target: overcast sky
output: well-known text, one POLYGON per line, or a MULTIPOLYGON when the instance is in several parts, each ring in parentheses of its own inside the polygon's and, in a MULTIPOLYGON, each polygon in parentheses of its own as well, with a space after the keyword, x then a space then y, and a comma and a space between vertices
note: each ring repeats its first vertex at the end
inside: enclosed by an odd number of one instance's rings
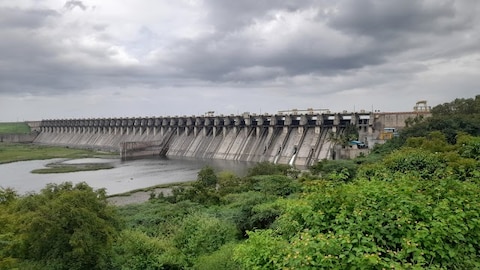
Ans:
POLYGON ((120 117, 182 115, 199 115, 211 110, 218 114, 255 113, 274 113, 280 110, 318 108, 336 111, 353 110, 410 111, 418 100, 426 100, 433 106, 459 97, 470 98, 480 93, 480 0, 307 0, 303 1, 265 0, 100 0, 0 0, 0 122, 65 118, 120 117))

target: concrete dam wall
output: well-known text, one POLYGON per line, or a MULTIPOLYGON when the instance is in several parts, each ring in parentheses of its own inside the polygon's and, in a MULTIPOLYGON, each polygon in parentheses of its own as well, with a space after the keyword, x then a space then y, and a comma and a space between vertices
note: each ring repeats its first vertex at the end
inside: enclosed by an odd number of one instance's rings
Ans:
POLYGON ((123 158, 138 156, 161 155, 174 158, 218 159, 257 162, 266 161, 297 166, 308 166, 319 160, 332 158, 333 144, 328 139, 329 132, 341 133, 347 125, 356 125, 361 133, 372 134, 372 129, 374 117, 371 113, 352 113, 334 114, 328 114, 278 115, 255 115, 247 114, 235 116, 200 116, 93 119, 43 120, 40 125, 40 134, 35 138, 34 143, 111 151, 118 151, 123 158))

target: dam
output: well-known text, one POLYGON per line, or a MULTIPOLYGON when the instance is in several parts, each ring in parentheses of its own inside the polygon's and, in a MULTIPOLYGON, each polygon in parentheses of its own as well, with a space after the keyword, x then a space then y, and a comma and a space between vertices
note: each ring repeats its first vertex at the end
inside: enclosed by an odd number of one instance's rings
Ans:
POLYGON ((259 162, 265 161, 296 166, 309 166, 320 160, 334 158, 335 145, 329 138, 330 134, 342 134, 348 125, 353 125, 358 129, 360 140, 367 140, 374 137, 376 132, 384 126, 384 122, 402 122, 396 124, 401 125, 407 117, 416 116, 420 112, 400 113, 391 115, 368 112, 354 112, 332 113, 328 111, 315 111, 310 109, 305 111, 287 111, 274 114, 264 114, 260 115, 247 113, 240 115, 218 115, 208 114, 200 116, 182 116, 119 118, 42 120, 39 125, 38 134, 33 142, 39 144, 62 146, 76 148, 84 148, 119 152, 123 159, 139 156, 164 156, 172 158, 219 159, 236 161, 259 162))
POLYGON ((372 132, 373 120, 371 113, 329 113, 258 115, 245 113, 241 115, 219 116, 211 115, 193 116, 87 119, 41 120, 40 131, 33 143, 121 152, 123 158, 136 156, 163 155, 174 158, 217 159, 259 162, 266 161, 283 164, 306 166, 323 159, 331 159, 332 155, 333 143, 328 140, 328 133, 341 133, 349 125, 356 125, 358 129, 366 133, 372 132))

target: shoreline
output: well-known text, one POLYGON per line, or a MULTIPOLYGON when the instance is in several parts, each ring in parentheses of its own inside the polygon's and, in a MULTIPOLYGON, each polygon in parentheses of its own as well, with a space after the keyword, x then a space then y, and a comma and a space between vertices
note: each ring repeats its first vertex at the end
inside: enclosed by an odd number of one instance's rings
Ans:
POLYGON ((162 193, 167 196, 171 195, 172 193, 173 188, 156 188, 149 191, 139 191, 133 192, 128 195, 112 195, 107 197, 107 202, 112 205, 119 207, 128 205, 133 204, 139 204, 147 202, 150 198, 152 192, 154 192, 156 196, 157 195, 161 193, 162 193))
POLYGON ((118 207, 127 205, 132 204, 138 204, 147 202, 150 198, 152 191, 156 196, 162 192, 166 197, 172 195, 173 188, 182 186, 186 186, 190 185, 193 181, 188 181, 186 182, 181 182, 165 184, 158 185, 144 188, 136 189, 126 192, 117 194, 107 195, 107 202, 113 205, 118 207))

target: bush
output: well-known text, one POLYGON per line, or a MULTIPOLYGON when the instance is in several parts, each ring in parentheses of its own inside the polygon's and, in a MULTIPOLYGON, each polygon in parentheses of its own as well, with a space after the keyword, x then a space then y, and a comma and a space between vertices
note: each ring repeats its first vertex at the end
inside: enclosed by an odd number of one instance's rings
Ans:
POLYGON ((250 230, 267 228, 274 219, 280 214, 275 206, 271 204, 271 210, 264 209, 260 210, 257 208, 264 204, 267 204, 273 201, 275 197, 270 195, 266 196, 262 193, 253 191, 237 194, 231 194, 224 197, 222 202, 226 205, 223 210, 226 214, 226 218, 232 221, 235 225, 240 235, 246 237, 246 231, 250 230), (263 212, 263 214, 259 214, 259 212, 263 212))
POLYGON ((358 166, 353 160, 323 160, 309 168, 312 173, 320 176, 325 179, 332 180, 338 180, 346 182, 353 180, 355 177, 357 172, 358 166))
POLYGON ((183 220, 179 227, 179 229, 173 237, 173 241, 176 247, 181 250, 186 257, 189 265, 192 265, 195 259, 199 256, 211 253, 217 250, 225 244, 236 240, 236 230, 234 224, 229 222, 204 213, 197 213, 188 216, 183 220))
POLYGON ((422 179, 430 179, 442 175, 445 167, 445 163, 441 155, 422 150, 405 148, 391 154, 384 159, 383 163, 388 170, 392 173, 396 173, 416 175, 422 179))
POLYGON ((183 219, 185 217, 204 208, 204 206, 188 201, 182 201, 174 204, 165 202, 153 200, 142 204, 133 204, 120 207, 118 212, 122 216, 126 226, 128 228, 141 231, 145 233, 149 236, 163 236, 173 234, 177 230, 179 225, 183 219))
POLYGON ((132 230, 124 230, 121 234, 115 246, 116 258, 114 265, 113 263, 113 268, 118 269, 136 269, 140 270, 147 269, 183 269, 186 265, 185 256, 176 248, 170 242, 163 239, 148 236, 143 232, 132 230))
POLYGON ((39 265, 50 265, 55 264, 57 269, 105 269, 110 261, 111 247, 120 227, 120 223, 113 209, 107 205, 106 198, 104 190, 94 190, 85 183, 80 183, 74 186, 69 182, 58 185, 50 184, 38 194, 33 194, 17 200, 11 209, 16 217, 13 221, 14 237, 8 248, 9 253, 12 257, 27 261, 38 262, 39 265))
POLYGON ((480 260, 477 255, 480 245, 480 206, 479 187, 475 184, 448 179, 439 179, 435 181, 417 181, 407 175, 390 182, 375 180, 361 180, 346 184, 327 184, 320 182, 316 185, 312 185, 303 198, 290 201, 283 215, 277 220, 275 230, 257 231, 249 234, 250 239, 238 248, 236 254, 238 260, 249 269, 303 269, 307 268, 318 269, 393 269, 476 269, 480 267, 480 260))
POLYGON ((251 177, 252 189, 269 195, 281 196, 284 197, 296 192, 299 190, 299 184, 297 181, 290 178, 286 176, 278 175, 263 175, 251 177))
POLYGON ((202 270, 210 270, 215 269, 222 270, 220 269, 231 270, 238 270, 242 269, 240 265, 233 260, 234 250, 236 244, 232 243, 228 243, 220 248, 220 249, 210 254, 204 255, 199 257, 196 261, 193 269, 202 270))
POLYGON ((258 163, 249 169, 247 175, 248 177, 262 175, 279 175, 290 176, 294 178, 296 178, 300 172, 296 170, 289 165, 281 164, 276 164, 268 162, 262 162, 258 163))
POLYGON ((224 172, 219 173, 218 178, 218 185, 217 190, 220 196, 224 196, 231 193, 236 193, 244 190, 245 188, 245 183, 242 179, 231 172, 226 171, 224 172))

